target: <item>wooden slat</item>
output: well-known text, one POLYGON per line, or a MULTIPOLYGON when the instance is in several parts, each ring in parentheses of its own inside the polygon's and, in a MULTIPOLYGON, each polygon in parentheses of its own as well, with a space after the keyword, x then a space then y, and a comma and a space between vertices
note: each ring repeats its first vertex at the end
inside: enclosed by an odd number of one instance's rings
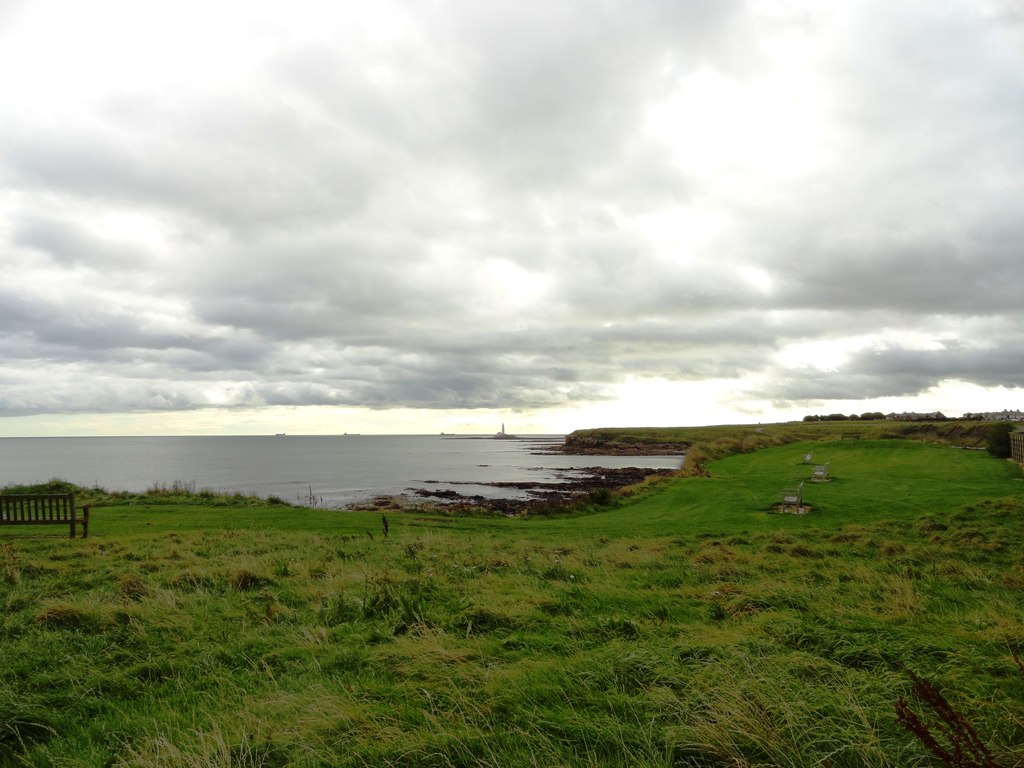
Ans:
POLYGON ((76 513, 74 494, 0 494, 0 525, 62 524, 70 526, 70 534, 74 539, 79 522, 82 522, 82 534, 84 538, 87 534, 87 510, 83 507, 81 521, 76 513))

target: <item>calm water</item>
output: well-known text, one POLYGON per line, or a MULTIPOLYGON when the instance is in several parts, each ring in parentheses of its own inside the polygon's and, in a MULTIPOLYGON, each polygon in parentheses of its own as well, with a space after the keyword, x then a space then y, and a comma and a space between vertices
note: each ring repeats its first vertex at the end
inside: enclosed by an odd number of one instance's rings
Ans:
POLYGON ((83 486, 96 486, 112 490, 142 491, 155 486, 185 483, 196 488, 267 496, 275 495, 289 502, 304 502, 311 493, 329 507, 337 507, 383 494, 396 494, 418 487, 453 489, 461 493, 497 497, 523 496, 520 491, 477 484, 500 481, 557 482, 565 478, 557 471, 577 467, 612 467, 633 466, 679 468, 681 457, 618 457, 539 455, 534 452, 562 440, 557 436, 512 440, 474 439, 445 436, 205 436, 181 437, 0 438, 0 485, 36 483, 58 478, 83 486))

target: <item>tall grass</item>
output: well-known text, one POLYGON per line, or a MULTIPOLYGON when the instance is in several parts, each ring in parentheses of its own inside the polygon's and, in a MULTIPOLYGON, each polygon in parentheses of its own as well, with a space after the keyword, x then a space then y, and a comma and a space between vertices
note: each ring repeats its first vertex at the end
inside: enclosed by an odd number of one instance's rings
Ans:
POLYGON ((119 503, 113 496, 94 508, 92 536, 86 541, 0 529, 0 764, 42 766, 451 766, 482 765, 591 766, 926 766, 935 758, 898 720, 897 701, 913 699, 914 675, 933 682, 972 725, 999 766, 1024 765, 1024 677, 1017 669, 1024 647, 1024 481, 1018 468, 978 453, 904 442, 863 440, 815 443, 832 461, 835 479, 808 492, 812 512, 804 518, 768 514, 780 487, 805 473, 800 442, 730 456, 708 464, 709 476, 651 486, 587 514, 513 520, 388 510, 390 534, 381 536, 380 513, 181 503, 119 503))

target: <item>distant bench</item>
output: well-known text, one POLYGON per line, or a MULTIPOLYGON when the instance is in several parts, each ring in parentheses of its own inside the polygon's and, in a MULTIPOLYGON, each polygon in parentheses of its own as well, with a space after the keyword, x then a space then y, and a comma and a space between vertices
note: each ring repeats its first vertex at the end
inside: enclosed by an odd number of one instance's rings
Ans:
POLYGON ((0 494, 0 526, 11 525, 65 525, 70 527, 70 538, 75 538, 77 525, 81 524, 82 538, 86 538, 88 534, 88 522, 90 506, 86 505, 76 509, 74 498, 74 494, 0 494))
POLYGON ((797 487, 782 490, 781 511, 785 513, 791 510, 797 514, 803 514, 803 503, 802 496, 804 483, 801 481, 797 487))

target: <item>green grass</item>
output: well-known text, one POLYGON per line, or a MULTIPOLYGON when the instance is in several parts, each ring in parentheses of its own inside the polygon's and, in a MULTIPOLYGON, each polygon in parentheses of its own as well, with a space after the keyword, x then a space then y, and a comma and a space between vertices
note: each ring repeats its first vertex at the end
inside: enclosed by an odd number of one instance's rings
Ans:
POLYGON ((586 450, 629 453, 645 445, 656 450, 672 450, 685 451, 683 473, 687 476, 701 476, 706 474, 709 462, 739 453, 747 453, 769 447, 805 441, 829 441, 849 439, 887 440, 908 439, 927 443, 969 448, 982 448, 989 442, 993 422, 952 420, 933 422, 902 422, 882 420, 849 420, 845 421, 794 422, 760 425, 733 425, 663 428, 610 428, 579 430, 566 437, 566 443, 586 450))
POLYGON ((169 495, 160 498, 97 496, 88 539, 71 542, 49 529, 0 529, 0 765, 59 766, 568 766, 922 766, 938 764, 896 720, 895 703, 903 696, 926 720, 930 710, 910 696, 911 672, 933 681, 969 720, 1002 766, 1024 766, 1024 557, 1024 480, 1018 466, 974 452, 895 439, 790 443, 711 462, 709 476, 649 485, 587 513, 513 520, 388 510, 391 535, 383 537, 379 513, 315 510, 169 495), (833 481, 805 486, 808 516, 769 515, 782 487, 811 475, 800 456, 813 448, 817 461, 831 461, 833 481))
MULTIPOLYGON (((777 529, 781 526, 824 528, 914 516, 921 513, 956 510, 1001 487, 1006 494, 1024 493, 1019 468, 1009 462, 993 460, 984 453, 898 440, 858 440, 821 443, 795 443, 753 453, 729 456, 713 464, 713 477, 674 483, 645 501, 643 526, 667 533, 684 516, 686 526, 724 531, 777 529), (781 520, 766 515, 778 501, 782 488, 793 486, 805 480, 804 498, 814 511, 809 517, 781 520), (813 451, 814 463, 830 463, 831 482, 810 483, 811 466, 800 463, 806 452, 813 451)), ((636 522, 619 516, 608 527, 628 533, 636 522)))

